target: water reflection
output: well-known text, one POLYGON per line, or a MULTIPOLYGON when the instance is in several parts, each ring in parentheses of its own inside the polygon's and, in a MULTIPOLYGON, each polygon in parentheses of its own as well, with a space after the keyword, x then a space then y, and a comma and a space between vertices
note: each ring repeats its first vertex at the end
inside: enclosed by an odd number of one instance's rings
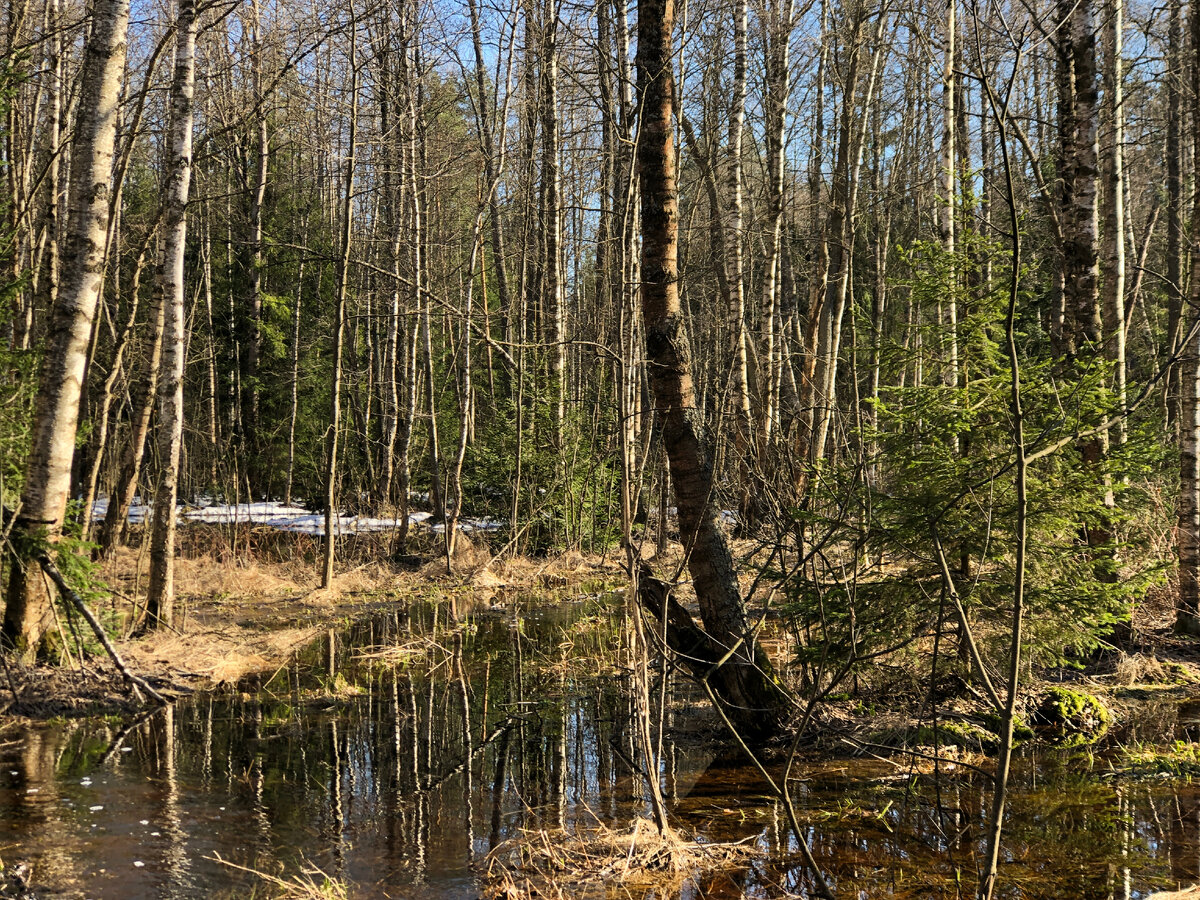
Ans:
MULTIPOLYGON (((35 882, 81 897, 242 897, 257 877, 220 861, 289 878, 311 867, 352 883, 355 897, 476 898, 478 865, 490 849, 523 829, 588 827, 598 820, 619 827, 643 807, 639 780, 631 776, 630 700, 611 669, 619 617, 586 603, 533 612, 481 615, 452 630, 438 605, 423 605, 358 624, 343 634, 329 633, 286 669, 227 697, 201 696, 127 726, 98 720, 35 726, 0 752, 0 859, 33 861, 35 882)), ((1200 792, 1188 783, 1153 781, 1114 785, 1067 758, 1023 763, 1006 838, 1004 898, 1138 899, 1152 888, 1200 880, 1200 792)), ((988 802, 985 778, 965 768, 936 780, 892 763, 844 760, 808 765, 796 792, 813 850, 844 896, 905 898, 972 896, 988 802)), ((680 830, 714 841, 751 840, 763 853, 762 861, 743 870, 706 876, 683 888, 684 898, 774 897, 809 889, 784 815, 742 759, 713 751, 686 731, 696 715, 682 696, 670 712, 660 775, 680 830)))

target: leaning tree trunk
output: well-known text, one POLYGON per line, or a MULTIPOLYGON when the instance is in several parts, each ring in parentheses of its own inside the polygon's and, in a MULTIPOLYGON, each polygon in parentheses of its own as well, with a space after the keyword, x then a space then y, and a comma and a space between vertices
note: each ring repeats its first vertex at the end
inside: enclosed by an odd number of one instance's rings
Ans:
POLYGON ((728 545, 718 525, 712 498, 713 467, 694 394, 690 352, 678 290, 678 207, 672 126, 674 84, 672 66, 673 0, 643 0, 639 8, 637 66, 642 115, 637 155, 641 193, 642 245, 642 300, 649 381, 662 423, 662 435, 679 512, 679 525, 705 631, 701 632, 678 603, 672 602, 659 581, 647 580, 640 598, 668 627, 668 639, 707 680, 732 721, 749 737, 760 739, 778 731, 790 707, 789 696, 773 677, 769 661, 749 629, 745 609, 728 545))
POLYGON ((125 62, 129 0, 96 0, 83 64, 68 197, 68 216, 59 301, 51 315, 39 381, 31 449, 26 464, 20 510, 11 535, 18 557, 12 567, 0 643, 27 659, 33 657, 50 622, 51 604, 33 560, 44 551, 41 542, 56 540, 61 531, 69 490, 82 378, 103 274, 103 258, 110 213, 109 204, 121 80, 125 62))
POLYGON ((185 313, 185 257, 187 226, 186 214, 192 171, 193 116, 196 28, 194 0, 179 0, 175 70, 171 93, 170 150, 170 178, 167 191, 164 247, 160 275, 163 295, 164 340, 159 399, 160 458, 162 467, 155 496, 150 575, 146 605, 146 628, 172 627, 174 615, 174 568, 177 496, 183 431, 183 381, 187 343, 185 313))

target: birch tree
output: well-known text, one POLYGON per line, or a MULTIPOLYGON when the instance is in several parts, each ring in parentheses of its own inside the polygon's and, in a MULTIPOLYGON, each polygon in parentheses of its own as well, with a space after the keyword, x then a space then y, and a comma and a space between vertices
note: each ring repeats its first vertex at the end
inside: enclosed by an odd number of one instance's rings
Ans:
POLYGON ((56 542, 61 532, 68 498, 83 375, 103 273, 104 246, 110 219, 114 147, 129 16, 129 0, 97 0, 92 11, 92 28, 85 47, 68 194, 68 211, 59 301, 52 312, 39 380, 32 440, 13 537, 18 553, 11 570, 0 643, 28 660, 36 653, 51 617, 50 598, 31 561, 43 541, 56 542))
POLYGON ((187 348, 185 312, 187 211, 192 172, 193 122, 196 43, 196 12, 194 0, 179 0, 176 24, 175 69, 171 88, 168 142, 170 164, 165 204, 164 243, 159 277, 164 319, 162 370, 159 380, 159 449, 161 468, 155 498, 150 574, 146 610, 146 627, 174 626, 174 568, 177 502, 184 419, 184 376, 187 348))

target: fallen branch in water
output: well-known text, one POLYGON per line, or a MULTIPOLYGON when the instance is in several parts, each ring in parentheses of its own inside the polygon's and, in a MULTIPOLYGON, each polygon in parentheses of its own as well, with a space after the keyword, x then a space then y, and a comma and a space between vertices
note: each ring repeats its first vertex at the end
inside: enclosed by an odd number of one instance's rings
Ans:
POLYGON ((169 702, 142 678, 131 671, 109 639, 102 626, 80 595, 70 586, 49 556, 43 553, 38 556, 37 560, 42 569, 57 587, 63 597, 70 602, 85 620, 117 668, 130 684, 132 692, 137 699, 144 702, 142 691, 164 706, 169 702))

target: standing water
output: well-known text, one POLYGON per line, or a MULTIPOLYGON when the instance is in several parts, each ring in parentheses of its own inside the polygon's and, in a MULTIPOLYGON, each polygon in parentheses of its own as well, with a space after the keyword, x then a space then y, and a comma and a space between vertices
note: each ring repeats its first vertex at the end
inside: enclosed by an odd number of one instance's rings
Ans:
MULTIPOLYGON (((463 900, 482 896, 489 850, 539 828, 558 836, 602 824, 620 830, 644 811, 623 676, 614 664, 619 618, 600 600, 480 615, 450 628, 443 608, 428 603, 329 633, 281 671, 226 695, 200 695, 130 723, 95 719, 31 725, 0 747, 0 860, 30 864, 33 883, 64 897, 173 898, 270 896, 281 881, 337 879, 353 896, 463 900)), ((1112 780, 1091 760, 1058 756, 1021 760, 1006 833, 1003 898, 1140 898, 1157 888, 1200 881, 1200 789, 1180 779, 1112 780)), ((817 857, 842 897, 972 897, 990 797, 984 775, 948 764, 937 779, 917 773, 908 761, 847 759, 805 764, 795 798, 817 857)), ((758 850, 758 862, 687 881, 678 893, 685 898, 806 896, 809 887, 785 816, 755 770, 713 739, 712 720, 681 683, 668 709, 660 775, 678 832, 709 842, 745 841, 758 850)))

